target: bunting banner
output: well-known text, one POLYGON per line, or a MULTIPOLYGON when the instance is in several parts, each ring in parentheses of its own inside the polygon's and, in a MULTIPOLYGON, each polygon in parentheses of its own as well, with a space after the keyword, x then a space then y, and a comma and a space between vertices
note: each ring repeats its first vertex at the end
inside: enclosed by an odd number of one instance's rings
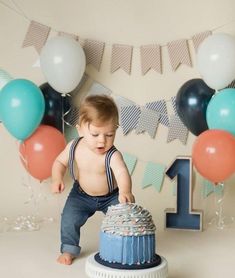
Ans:
POLYGON ((159 113, 160 113, 160 123, 168 127, 169 125, 169 118, 168 118, 166 102, 165 100, 162 100, 158 101, 150 102, 145 105, 146 107, 147 108, 155 111, 159 113))
POLYGON ((133 155, 127 153, 123 153, 123 158, 128 169, 129 174, 132 175, 136 165, 137 161, 137 157, 133 155))
POLYGON ((135 105, 131 105, 133 106, 129 106, 121 107, 121 126, 123 130, 123 134, 125 135, 131 131, 131 130, 135 129, 138 123, 140 117, 141 111, 140 107, 139 107, 135 105))
POLYGON ((91 40, 86 39, 85 42, 84 47, 84 51, 86 56, 86 60, 87 64, 90 64, 93 65, 99 72, 101 64, 104 50, 105 45, 104 43, 99 41, 91 40))
POLYGON ((112 91, 100 83, 96 81, 93 81, 90 87, 89 86, 88 95, 111 95, 112 91))
POLYGON ((199 45, 204 41, 204 39, 213 34, 212 33, 211 31, 204 31, 206 32, 202 32, 193 36, 192 39, 195 50, 197 53, 199 45))
POLYGON ((177 115, 178 115, 176 108, 176 96, 172 96, 174 97, 170 97, 172 98, 170 99, 174 114, 177 115))
POLYGON ((160 115, 159 113, 153 110, 147 109, 148 108, 144 108, 141 110, 141 114, 136 128, 136 133, 138 134, 147 131, 151 138, 153 138, 155 137, 159 121, 160 115))
POLYGON ((79 36, 78 36, 74 34, 61 31, 59 31, 58 34, 58 36, 63 36, 74 39, 74 40, 79 41, 79 36))
POLYGON ((142 182, 142 188, 149 187, 147 186, 153 185, 158 192, 162 191, 161 190, 165 174, 165 170, 166 168, 164 165, 156 163, 151 162, 147 162, 144 173, 144 176, 142 182))
POLYGON ((185 145, 187 141, 189 131, 188 130, 177 115, 171 115, 170 119, 170 123, 169 128, 167 140, 168 143, 176 139, 178 139, 185 145))
POLYGON ((167 44, 170 60, 173 72, 174 71, 182 64, 188 65, 188 66, 192 67, 192 66, 189 49, 188 45, 188 41, 186 39, 183 39, 179 40, 170 42, 167 44))
POLYGON ((118 105, 119 110, 121 110, 121 107, 131 106, 135 105, 135 102, 128 99, 124 97, 120 96, 115 96, 115 100, 117 107, 118 105))
POLYGON ((118 44, 114 44, 112 48, 111 67, 111 74, 120 68, 123 69, 126 73, 130 75, 131 71, 132 54, 133 50, 133 46, 123 45, 118 44))
POLYGON ((25 37, 22 45, 23 49, 25 47, 34 46, 39 55, 40 54, 41 50, 45 43, 49 35, 51 28, 45 25, 39 23, 35 21, 31 21, 25 37))
POLYGON ((140 47, 141 63, 142 76, 143 75, 145 75, 150 69, 154 69, 157 72, 161 74, 162 74, 162 69, 161 50, 161 46, 159 45, 146 45, 140 47))
POLYGON ((222 195, 223 193, 224 187, 220 185, 215 186, 214 184, 207 180, 203 179, 202 188, 202 194, 203 198, 204 198, 208 197, 211 193, 215 193, 217 195, 222 195))

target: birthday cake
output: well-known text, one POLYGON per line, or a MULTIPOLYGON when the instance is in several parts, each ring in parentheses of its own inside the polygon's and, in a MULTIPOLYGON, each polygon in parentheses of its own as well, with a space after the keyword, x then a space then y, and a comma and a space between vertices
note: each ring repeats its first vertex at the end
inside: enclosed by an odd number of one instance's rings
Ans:
POLYGON ((156 245, 155 232, 156 228, 151 215, 147 210, 136 204, 131 203, 121 204, 109 207, 101 226, 99 252, 96 256, 96 260, 103 264, 111 267, 128 269, 132 268, 136 269, 141 268, 146 268, 155 266, 161 263, 161 257, 155 254, 155 243, 156 245))

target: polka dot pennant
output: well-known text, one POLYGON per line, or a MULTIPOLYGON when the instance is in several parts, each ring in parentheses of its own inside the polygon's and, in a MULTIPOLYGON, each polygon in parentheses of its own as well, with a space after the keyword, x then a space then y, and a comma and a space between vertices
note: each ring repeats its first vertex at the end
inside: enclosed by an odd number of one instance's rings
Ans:
POLYGON ((160 100, 158 101, 157 101, 146 103, 145 107, 153 110, 160 113, 160 123, 168 127, 169 125, 169 121, 167 111, 166 101, 164 100, 160 100))
POLYGON ((175 115, 171 115, 170 119, 170 123, 168 133, 167 141, 168 143, 176 139, 178 139, 184 144, 186 144, 189 131, 188 130, 182 122, 179 117, 175 115))

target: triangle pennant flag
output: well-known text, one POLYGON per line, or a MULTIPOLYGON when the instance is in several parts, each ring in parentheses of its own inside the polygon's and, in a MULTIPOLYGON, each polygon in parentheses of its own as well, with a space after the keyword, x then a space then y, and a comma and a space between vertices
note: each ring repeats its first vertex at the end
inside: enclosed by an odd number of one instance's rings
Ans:
POLYGON ((135 129, 138 123, 140 117, 141 111, 140 107, 139 107, 135 105, 131 105, 133 106, 129 106, 121 107, 121 116, 120 114, 121 122, 121 126, 123 130, 123 134, 125 135, 131 130, 135 129))
POLYGON ((93 65, 99 72, 101 64, 104 50, 105 44, 106 43, 98 41, 92 40, 87 40, 89 39, 85 40, 84 50, 86 57, 87 64, 90 64, 93 65))
POLYGON ((164 100, 159 100, 161 101, 157 101, 146 103, 145 107, 149 109, 153 110, 159 113, 160 113, 160 123, 166 126, 169 126, 169 120, 167 110, 166 101, 164 100))
POLYGON ((171 115, 170 120, 169 130, 168 132, 167 143, 168 143, 176 139, 178 139, 184 144, 186 144, 187 139, 188 135, 188 131, 189 132, 185 125, 183 124, 179 117, 175 115, 171 115))
POLYGON ((154 138, 156 134, 156 131, 158 126, 160 115, 158 112, 149 109, 143 108, 141 112, 140 118, 136 128, 136 132, 137 134, 147 131, 151 137, 152 138, 154 138))
POLYGON ((126 45, 114 44, 112 48, 111 65, 111 74, 120 68, 123 69, 126 73, 130 74, 131 72, 131 67, 132 57, 133 47, 131 46, 126 45))
POLYGON ((181 39, 183 40, 179 40, 170 42, 167 44, 168 48, 169 55, 172 68, 173 71, 177 71, 176 70, 180 65, 181 64, 185 64, 191 67, 193 67, 192 66, 189 49, 187 40, 185 39, 181 39))
POLYGON ((147 162, 145 170, 144 175, 142 182, 142 188, 149 187, 147 186, 153 185, 158 192, 162 191, 161 190, 164 177, 165 173, 165 168, 167 168, 163 165, 151 162, 147 162))
POLYGON ((141 65, 142 75, 145 75, 151 68, 155 70, 157 72, 161 74, 162 73, 162 69, 161 50, 161 46, 156 44, 157 45, 149 45, 141 46, 140 49, 141 61, 141 65))
POLYGON ((34 46, 38 53, 40 54, 41 50, 45 43, 49 35, 51 28, 47 26, 42 24, 35 21, 31 21, 25 37, 22 45, 23 49, 25 47, 34 46))
POLYGON ((128 169, 129 174, 132 175, 133 172, 137 162, 137 157, 127 153, 124 153, 123 156, 123 158, 128 169))
POLYGON ((195 50, 197 53, 199 45, 204 41, 204 39, 211 35, 213 33, 210 31, 206 31, 201 33, 200 33, 193 36, 192 39, 195 50))

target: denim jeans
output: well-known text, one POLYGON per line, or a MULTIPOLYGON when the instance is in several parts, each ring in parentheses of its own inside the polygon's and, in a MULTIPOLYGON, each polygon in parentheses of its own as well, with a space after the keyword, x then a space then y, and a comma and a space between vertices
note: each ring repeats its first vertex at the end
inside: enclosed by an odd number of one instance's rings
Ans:
POLYGON ((61 224, 61 253, 69 253, 75 256, 78 256, 82 248, 79 246, 80 236, 80 228, 86 223, 87 219, 93 215, 97 211, 107 212, 108 206, 118 204, 118 190, 116 190, 110 194, 103 196, 91 196, 85 193, 81 188, 78 182, 76 180, 66 202, 62 213, 61 224))

